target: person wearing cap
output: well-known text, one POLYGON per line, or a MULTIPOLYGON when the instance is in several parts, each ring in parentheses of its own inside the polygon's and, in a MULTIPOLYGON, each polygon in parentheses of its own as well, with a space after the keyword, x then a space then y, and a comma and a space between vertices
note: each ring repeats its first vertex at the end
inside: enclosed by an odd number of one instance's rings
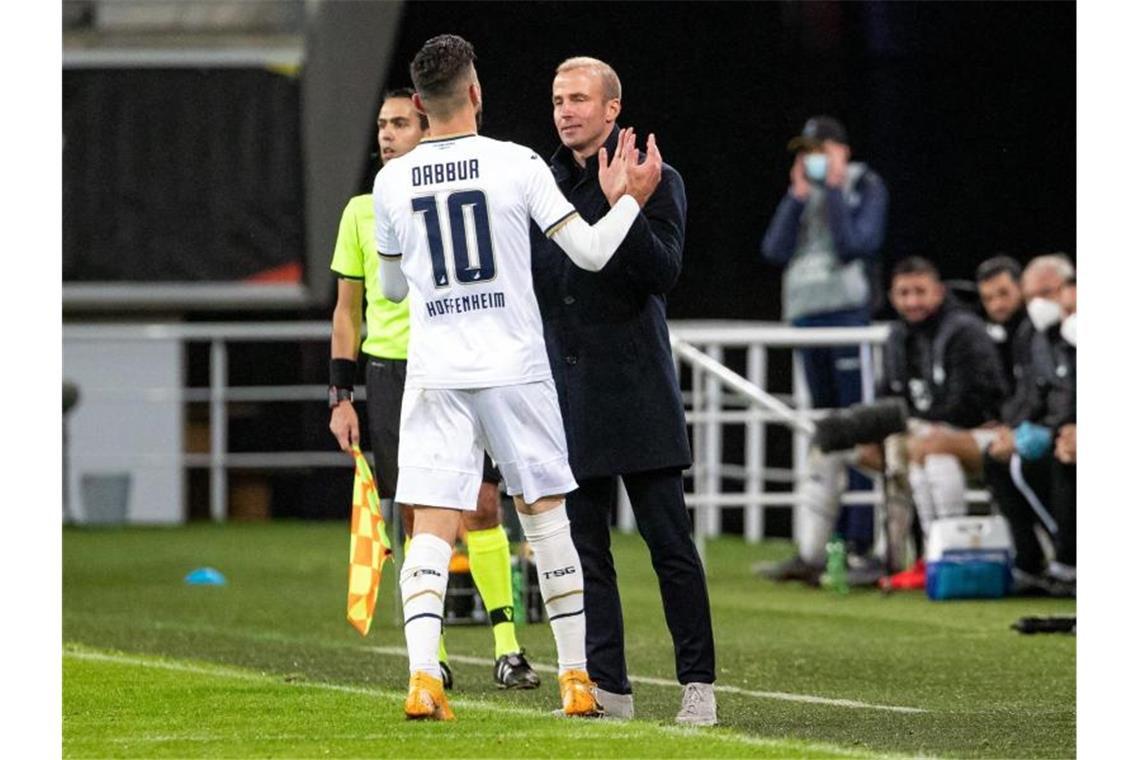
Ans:
MULTIPOLYGON (((782 288, 783 318, 795 326, 866 326, 870 321, 873 276, 886 231, 888 192, 883 180, 864 163, 850 161, 851 152, 845 127, 832 116, 812 116, 800 132, 787 146, 795 153, 788 189, 768 224, 761 248, 766 261, 784 268, 782 288)), ((863 401, 863 388, 872 385, 871 368, 862 366, 856 346, 801 348, 800 353, 814 408, 839 408, 863 401)), ((859 554, 869 550, 873 537, 873 509, 869 506, 845 507, 841 528, 859 554)), ((851 490, 869 490, 869 479, 852 469, 849 479, 851 490)))

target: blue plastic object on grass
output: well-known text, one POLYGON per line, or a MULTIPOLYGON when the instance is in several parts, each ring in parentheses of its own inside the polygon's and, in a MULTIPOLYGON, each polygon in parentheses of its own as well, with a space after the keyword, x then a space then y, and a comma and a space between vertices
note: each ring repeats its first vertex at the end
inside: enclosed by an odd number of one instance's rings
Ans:
POLYGON ((991 598, 1001 598, 1008 594, 1012 585, 1011 560, 1008 551, 946 551, 939 560, 928 562, 926 572, 926 590, 928 598, 935 600, 991 598))
POLYGON ((189 585, 212 585, 217 586, 226 584, 226 579, 224 575, 216 569, 209 567, 202 567, 194 570, 185 576, 184 582, 189 585))

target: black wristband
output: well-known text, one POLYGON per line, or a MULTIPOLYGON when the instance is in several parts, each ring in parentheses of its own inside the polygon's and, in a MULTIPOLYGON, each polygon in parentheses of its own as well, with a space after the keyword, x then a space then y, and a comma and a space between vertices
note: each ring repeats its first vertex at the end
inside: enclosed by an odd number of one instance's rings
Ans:
POLYGON ((334 358, 330 362, 330 385, 336 388, 340 388, 352 390, 354 387, 356 371, 356 362, 350 359, 334 358))

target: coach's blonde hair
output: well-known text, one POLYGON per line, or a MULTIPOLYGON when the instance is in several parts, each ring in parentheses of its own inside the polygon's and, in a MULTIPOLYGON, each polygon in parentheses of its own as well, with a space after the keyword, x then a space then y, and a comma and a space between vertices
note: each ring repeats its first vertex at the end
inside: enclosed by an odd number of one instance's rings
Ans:
POLYGON ((601 78, 603 89, 603 95, 606 100, 621 99, 621 83, 614 69, 608 64, 596 58, 585 56, 577 56, 565 60, 556 68, 556 75, 572 70, 584 68, 594 72, 601 78))

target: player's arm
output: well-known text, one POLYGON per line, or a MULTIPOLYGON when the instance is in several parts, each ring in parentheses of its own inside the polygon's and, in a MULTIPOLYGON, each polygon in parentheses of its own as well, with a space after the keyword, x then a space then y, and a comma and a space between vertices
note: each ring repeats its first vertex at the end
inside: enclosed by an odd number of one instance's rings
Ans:
POLYGON ((577 267, 594 272, 600 271, 608 263, 628 232, 640 209, 633 197, 627 194, 623 196, 602 219, 592 226, 584 222, 575 211, 554 228, 546 233, 569 257, 577 267))
POLYGON ((408 284, 400 266, 401 256, 381 254, 379 273, 382 293, 386 299, 395 303, 401 302, 406 298, 408 291, 408 284))
POLYGON ((373 195, 375 222, 376 249, 380 257, 379 275, 381 292, 386 299, 395 303, 403 302, 408 292, 408 284, 401 268, 401 248, 393 229, 392 221, 381 193, 382 178, 384 174, 382 169, 376 179, 373 195))

